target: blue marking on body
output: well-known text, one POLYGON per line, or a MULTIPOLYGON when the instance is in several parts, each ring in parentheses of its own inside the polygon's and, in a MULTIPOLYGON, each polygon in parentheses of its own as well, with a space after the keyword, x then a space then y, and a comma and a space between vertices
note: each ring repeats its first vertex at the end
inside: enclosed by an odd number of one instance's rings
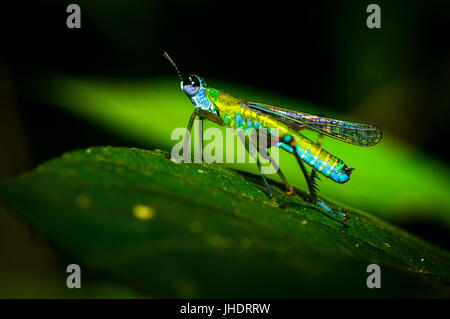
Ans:
MULTIPOLYGON (((349 180, 349 175, 342 172, 342 169, 336 169, 332 170, 329 164, 323 166, 323 162, 314 156, 308 151, 303 150, 297 145, 295 145, 295 149, 284 142, 280 142, 275 145, 281 148, 286 151, 292 154, 296 153, 299 157, 309 165, 313 167, 319 171, 325 176, 330 178, 334 181, 338 183, 343 183, 349 180)), ((283 136, 282 140, 285 138, 283 136)))
POLYGON ((297 145, 295 145, 295 150, 298 156, 309 165, 321 172, 325 176, 330 178, 334 181, 338 183, 343 183, 349 180, 349 175, 344 173, 341 169, 332 169, 330 165, 326 164, 326 165, 307 150, 303 150, 297 145))
POLYGON ((234 125, 236 127, 240 127, 244 125, 245 124, 243 119, 241 115, 239 114, 241 113, 237 113, 235 116, 235 120, 234 125))
POLYGON ((275 144, 275 146, 279 147, 288 152, 292 154, 294 154, 294 151, 292 147, 282 142, 278 142, 280 143, 275 144))
POLYGON ((289 143, 291 142, 293 138, 292 136, 287 134, 288 135, 284 135, 282 138, 283 142, 285 143, 289 143))

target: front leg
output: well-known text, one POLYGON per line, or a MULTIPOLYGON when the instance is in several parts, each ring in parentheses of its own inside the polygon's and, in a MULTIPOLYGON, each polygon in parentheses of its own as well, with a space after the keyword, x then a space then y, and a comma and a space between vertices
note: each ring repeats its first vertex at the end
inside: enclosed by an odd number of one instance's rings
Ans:
POLYGON ((203 120, 199 115, 198 128, 198 134, 199 144, 200 158, 200 162, 203 162, 203 120))
POLYGON ((189 141, 190 137, 190 136, 195 118, 198 116, 198 112, 199 111, 195 110, 194 111, 191 115, 188 123, 187 130, 184 140, 183 147, 183 161, 186 162, 190 162, 190 148, 188 153, 189 141), (189 154, 189 161, 187 161, 188 154, 189 154))

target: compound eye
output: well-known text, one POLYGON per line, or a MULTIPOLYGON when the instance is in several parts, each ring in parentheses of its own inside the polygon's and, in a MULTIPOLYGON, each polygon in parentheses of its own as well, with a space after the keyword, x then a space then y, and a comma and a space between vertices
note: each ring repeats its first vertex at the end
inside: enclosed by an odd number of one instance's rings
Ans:
POLYGON ((183 80, 183 89, 186 94, 190 97, 192 97, 196 95, 200 88, 200 83, 199 79, 195 76, 189 76, 183 80))

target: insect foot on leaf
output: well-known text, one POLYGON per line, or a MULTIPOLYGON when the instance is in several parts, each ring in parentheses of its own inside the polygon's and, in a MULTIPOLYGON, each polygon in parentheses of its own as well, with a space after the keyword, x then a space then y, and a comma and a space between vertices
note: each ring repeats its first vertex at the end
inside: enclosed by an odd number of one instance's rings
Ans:
POLYGON ((285 194, 288 196, 296 196, 296 194, 295 190, 293 186, 289 186, 291 187, 289 189, 285 191, 285 194))

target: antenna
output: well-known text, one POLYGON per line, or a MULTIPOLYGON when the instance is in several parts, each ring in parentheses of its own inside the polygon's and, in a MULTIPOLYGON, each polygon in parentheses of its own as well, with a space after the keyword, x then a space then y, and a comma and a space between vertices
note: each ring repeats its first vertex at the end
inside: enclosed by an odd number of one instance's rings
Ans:
POLYGON ((169 53, 163 52, 163 56, 170 62, 175 69, 177 73, 180 80, 181 83, 183 81, 182 76, 178 68, 174 62, 173 61, 168 54, 169 53))

